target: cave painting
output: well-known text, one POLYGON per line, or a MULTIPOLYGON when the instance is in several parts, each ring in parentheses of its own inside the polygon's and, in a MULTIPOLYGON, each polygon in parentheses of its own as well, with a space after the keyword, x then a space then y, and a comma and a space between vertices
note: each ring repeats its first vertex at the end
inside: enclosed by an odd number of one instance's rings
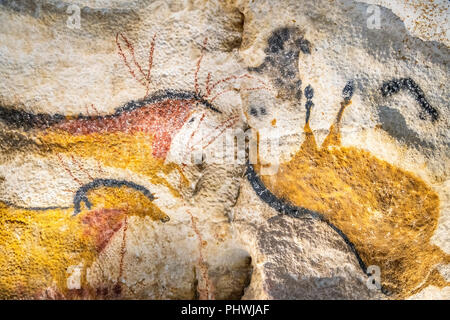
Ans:
MULTIPOLYGON (((264 62, 256 68, 247 68, 250 72, 267 74, 279 92, 278 98, 299 104, 304 93, 306 110, 305 139, 299 150, 291 160, 281 165, 276 175, 262 176, 260 163, 248 164, 247 177, 260 198, 282 213, 297 217, 307 214, 326 222, 344 239, 366 273, 368 265, 380 265, 383 292, 400 297, 409 296, 429 284, 441 287, 448 285, 436 268, 439 263, 450 263, 450 258, 429 240, 436 229, 439 215, 439 197, 422 179, 373 156, 369 152, 352 147, 342 147, 340 139, 340 120, 345 109, 350 107, 354 87, 350 81, 343 90, 343 101, 336 120, 322 146, 318 147, 309 124, 309 116, 313 107, 314 89, 308 85, 303 92, 297 66, 299 54, 311 54, 311 45, 296 28, 280 28, 271 35, 264 62)), ((149 94, 156 36, 152 38, 146 71, 136 60, 132 43, 120 32, 116 37, 118 54, 131 75, 144 90, 144 98, 126 104, 111 114, 70 116, 37 114, 0 107, 0 118, 12 128, 26 131, 36 138, 26 146, 41 156, 57 156, 64 168, 64 157, 73 159, 92 158, 104 166, 126 169, 146 177, 150 183, 165 186, 174 197, 181 197, 179 190, 162 176, 177 171, 183 184, 187 184, 182 165, 166 161, 173 139, 185 124, 196 118, 204 121, 205 112, 222 113, 212 104, 216 98, 233 90, 225 89, 213 95, 221 85, 242 79, 254 79, 260 86, 240 90, 268 90, 267 84, 249 74, 233 76, 213 82, 208 72, 203 95, 197 82, 206 39, 194 75, 194 90, 165 90, 149 94)), ((86 269, 106 246, 116 232, 123 229, 123 246, 125 242, 128 216, 147 216, 156 223, 165 223, 171 218, 154 204, 152 190, 131 181, 92 177, 87 184, 80 183, 71 207, 23 208, 0 200, 1 237, 3 245, 0 252, 0 285, 3 297, 11 298, 28 297, 98 297, 99 293, 86 284, 86 269), (68 268, 81 262, 83 267, 81 290, 69 290, 66 285, 68 268)), ((409 90, 434 122, 439 114, 429 104, 417 84, 409 78, 385 82, 381 92, 387 96, 403 89, 409 90)), ((223 115, 228 118, 215 128, 216 133, 202 147, 206 146, 239 120, 236 116, 223 115)), ((266 109, 250 110, 250 115, 265 114, 266 109)), ((121 294, 119 275, 117 284, 111 291, 121 294)), ((192 225, 201 243, 201 238, 191 214, 192 225)), ((194 132, 186 148, 193 149, 194 132)), ((213 297, 207 286, 204 297, 213 297)))
MULTIPOLYGON (((0 238, 2 242, 0 253, 0 269, 2 273, 0 280, 0 285, 2 298, 64 298, 98 296, 94 289, 89 287, 86 282, 86 270, 106 246, 114 234, 127 225, 127 217, 131 215, 144 217, 148 217, 154 221, 168 221, 169 217, 157 207, 143 190, 146 188, 128 182, 111 180, 107 183, 97 183, 92 184, 78 189, 85 199, 89 199, 89 208, 83 204, 77 214, 73 207, 63 208, 22 208, 0 202, 0 238), (81 288, 77 290, 69 290, 67 286, 68 268, 83 263, 83 272, 81 276, 81 288)), ((120 282, 117 281, 116 287, 111 288, 111 294, 120 294, 120 282)))
MULTIPOLYGON (((274 175, 260 175, 261 163, 248 164, 247 176, 253 188, 260 198, 281 213, 298 218, 307 215, 326 222, 343 238, 356 257, 363 271, 367 273, 367 266, 375 265, 381 268, 382 293, 398 298, 404 298, 417 292, 429 285, 444 287, 450 285, 439 272, 437 266, 450 263, 450 255, 446 254, 437 246, 431 243, 431 238, 437 227, 439 215, 439 198, 437 193, 422 180, 412 173, 405 171, 377 158, 368 152, 354 147, 341 146, 340 122, 346 108, 351 108, 351 99, 355 86, 351 80, 342 91, 343 101, 335 121, 322 145, 318 146, 309 124, 309 116, 314 104, 312 100, 314 91, 310 85, 305 88, 306 123, 304 127, 304 142, 291 160, 280 165, 278 172, 274 175)), ((423 120, 425 112, 434 122, 438 117, 438 113, 426 100, 422 91, 412 79, 406 78, 385 82, 381 89, 382 95, 387 96, 404 88, 411 92, 421 107, 423 120)), ((275 50, 280 56, 285 56, 286 44, 299 43, 305 43, 302 37, 297 40, 292 38, 295 34, 294 29, 283 29, 274 32, 269 41, 269 57, 275 50)), ((294 69, 298 62, 291 60, 290 66, 294 69)), ((299 82, 294 72, 291 77, 292 81, 299 82)), ((289 64, 285 64, 285 68, 289 68, 289 64)), ((304 50, 308 55, 310 50, 304 50)), ((301 96, 296 92, 295 97, 301 96)), ((276 61, 272 58, 268 61, 276 61)))
MULTIPOLYGON (((229 77, 213 82, 209 72, 205 86, 205 94, 201 95, 197 76, 206 44, 206 38, 196 67, 194 91, 164 90, 149 94, 155 42, 154 36, 150 48, 148 70, 144 70, 137 61, 132 44, 123 34, 117 33, 116 40, 118 54, 132 76, 145 90, 145 98, 129 102, 111 114, 67 116, 63 115, 35 114, 0 106, 0 119, 12 129, 25 131, 35 138, 26 144, 26 151, 45 157, 56 156, 69 175, 78 183, 79 187, 75 194, 72 207, 31 207, 23 208, 5 201, 0 201, 1 238, 2 246, 0 252, 0 285, 2 298, 45 297, 67 298, 76 297, 104 297, 86 284, 86 270, 117 231, 122 230, 125 244, 127 216, 147 216, 157 223, 165 223, 171 218, 153 203, 154 197, 150 190, 131 181, 95 178, 89 174, 77 159, 89 158, 98 161, 100 173, 102 166, 125 169, 146 177, 149 183, 166 187, 174 197, 181 197, 178 186, 174 186, 163 177, 175 171, 180 175, 182 185, 188 185, 183 172, 183 165, 166 160, 173 138, 188 121, 192 121, 196 115, 202 122, 207 111, 218 114, 222 113, 211 104, 217 97, 233 90, 222 89, 223 85, 240 79, 251 78, 249 74, 229 77), (66 283, 67 276, 66 269, 83 262, 82 286, 80 290, 68 290, 66 283), (72 168, 66 165, 64 158, 71 159, 91 180, 85 185, 73 175, 72 168), (42 288, 50 288, 50 294, 42 288)), ((199 143, 210 144, 228 128, 239 120, 233 115, 214 128, 212 134, 203 141, 196 141, 196 132, 192 133, 187 145, 191 150, 199 143)), ((199 288, 200 296, 213 297, 211 290, 199 288)), ((112 291, 120 294, 120 274, 116 286, 112 291)), ((193 227, 197 234, 194 217, 188 212, 191 217, 193 227)), ((206 264, 200 261, 200 268, 206 264)), ((257 86, 248 90, 258 90, 257 86)))

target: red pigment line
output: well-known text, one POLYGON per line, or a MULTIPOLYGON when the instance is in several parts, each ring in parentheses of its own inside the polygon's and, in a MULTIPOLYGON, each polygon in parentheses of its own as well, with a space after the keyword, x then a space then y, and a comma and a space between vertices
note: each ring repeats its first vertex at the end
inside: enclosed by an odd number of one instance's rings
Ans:
MULTIPOLYGON (((229 118, 214 128, 213 131, 214 131, 224 126, 226 126, 229 121, 236 120, 231 124, 224 128, 224 130, 235 124, 238 118, 238 116, 234 116, 234 117, 229 118)), ((199 141, 198 141, 190 148, 189 152, 192 152, 193 148, 203 141, 201 140, 199 141)), ((214 138, 215 139, 209 142, 208 147, 214 140, 218 138, 223 131, 223 130, 214 138)), ((210 133, 209 137, 211 135, 210 133)), ((205 148, 204 146, 203 149, 205 148)))
POLYGON ((233 91, 235 90, 233 89, 228 89, 219 93, 210 100, 211 103, 216 99, 223 94, 233 91))
POLYGON ((82 164, 75 159, 73 155, 71 155, 71 158, 74 163, 79 167, 79 169, 87 175, 89 179, 94 180, 94 179, 89 173, 82 165, 82 164))
POLYGON ((88 117, 90 117, 89 108, 89 106, 86 106, 85 109, 87 113, 88 117))
POLYGON ((266 82, 258 78, 256 78, 249 74, 247 74, 243 75, 247 78, 249 78, 255 80, 261 84, 265 87, 269 86, 268 85, 266 82))
POLYGON ((58 153, 57 156, 62 166, 69 174, 75 182, 76 182, 82 186, 83 184, 75 177, 67 166, 63 161, 60 155, 58 153))
MULTIPOLYGON (((216 86, 222 83, 227 83, 231 81, 232 80, 236 80, 246 78, 255 80, 263 85, 261 86, 267 88, 267 84, 263 81, 248 74, 244 74, 240 76, 230 76, 220 80, 216 82, 211 86, 207 96, 209 96, 209 95, 216 86)), ((223 94, 221 93, 216 96, 223 94)), ((229 91, 225 91, 223 93, 227 92, 229 91)), ((216 97, 213 99, 214 100, 216 97)))
POLYGON ((258 87, 248 88, 242 89, 240 90, 247 91, 262 90, 272 91, 272 90, 264 86, 260 86, 262 87, 258 87))
POLYGON ((104 170, 103 170, 99 161, 96 161, 97 165, 98 171, 101 175, 105 175, 106 174, 104 170))
POLYGON ((211 85, 210 91, 214 90, 214 88, 218 85, 222 83, 226 83, 230 81, 231 80, 236 80, 244 77, 244 75, 242 76, 238 76, 232 75, 215 82, 212 86, 211 85))
POLYGON ((214 294, 214 288, 209 278, 207 266, 204 259, 203 254, 203 240, 201 235, 197 227, 194 216, 192 214, 188 209, 187 212, 191 218, 192 227, 198 238, 199 242, 198 249, 199 247, 199 264, 202 275, 205 282, 205 292, 197 288, 199 292, 199 298, 202 300, 215 299, 214 294))
POLYGON ((116 43, 118 47, 118 53, 121 57, 123 60, 133 78, 137 81, 143 86, 145 87, 147 85, 144 83, 139 79, 137 77, 135 73, 132 69, 124 53, 123 52, 121 45, 120 45, 118 37, 119 37, 119 33, 117 33, 116 36, 116 43))
POLYGON ((207 147, 212 143, 227 129, 231 127, 236 123, 238 119, 235 119, 232 123, 223 128, 221 132, 211 140, 210 141, 207 145, 203 147, 203 149, 207 147))
POLYGON ((150 83, 151 83, 151 72, 153 64, 153 58, 155 45, 156 37, 156 33, 155 33, 152 39, 149 56, 148 66, 148 70, 147 77, 146 76, 147 81, 146 96, 148 95, 150 83))
POLYGON ((232 75, 217 81, 210 87, 210 92, 218 85, 222 83, 226 83, 230 81, 231 80, 235 80, 245 78, 247 78, 256 79, 248 74, 243 74, 245 75, 238 76, 232 75))
POLYGON ((97 116, 101 115, 100 114, 98 110, 94 105, 95 104, 91 104, 92 109, 96 112, 97 116))
POLYGON ((138 62, 137 62, 135 54, 133 45, 127 39, 122 33, 120 34, 125 43, 128 48, 129 52, 130 51, 133 62, 140 72, 145 79, 146 77, 146 76, 142 68, 138 62))
MULTIPOLYGON (((94 179, 89 173, 82 165, 80 162, 75 159, 73 155, 71 155, 71 156, 73 163, 75 163, 81 171, 85 173, 92 182, 94 179)), ((92 192, 96 195, 104 200, 106 200, 106 197, 99 193, 95 190, 91 190, 91 192, 92 192)), ((110 204, 111 204, 111 202, 107 200, 107 203, 110 204)))
POLYGON ((128 221, 127 220, 128 216, 126 215, 124 219, 124 227, 122 239, 121 250, 121 257, 119 267, 119 274, 118 280, 119 282, 123 275, 123 269, 124 257, 126 253, 126 237, 128 225, 128 221))
POLYGON ((115 287, 114 289, 117 294, 120 294, 122 290, 122 282, 121 280, 123 276, 123 269, 124 257, 126 253, 126 232, 128 227, 127 216, 128 218, 127 214, 124 219, 123 235, 122 238, 121 250, 120 254, 121 254, 119 265, 119 274, 117 278, 117 282, 115 287))
MULTIPOLYGON (((209 146, 212 143, 219 137, 220 137, 225 130, 232 127, 237 121, 239 118, 238 116, 234 116, 225 121, 214 129, 215 130, 216 130, 222 126, 223 126, 222 130, 213 138, 204 146, 202 146, 202 148, 203 150, 209 146), (228 122, 234 120, 233 122, 227 125, 228 122)), ((191 153, 194 148, 196 146, 203 141, 198 141, 197 143, 193 145, 189 151, 191 153)), ((211 136, 211 135, 212 134, 208 135, 211 136)))
POLYGON ((204 54, 205 46, 206 48, 208 38, 206 37, 204 40, 199 59, 197 63, 197 67, 195 73, 195 83, 194 87, 195 89, 195 93, 198 94, 199 92, 198 77, 198 73, 200 69, 201 62, 203 58, 204 54))
MULTIPOLYGON (((240 87, 239 91, 247 91, 262 90, 266 90, 270 92, 272 92, 273 91, 269 88, 265 86, 261 86, 259 87, 247 88, 241 89, 240 87)), ((228 89, 219 93, 210 100, 211 103, 216 99, 223 94, 233 91, 235 90, 233 89, 228 89)))
POLYGON ((150 79, 151 75, 151 71, 153 63, 153 57, 155 45, 156 37, 157 36, 156 33, 155 33, 152 39, 149 56, 149 66, 148 70, 147 79, 150 79))
POLYGON ((197 127, 192 133, 189 139, 188 147, 191 147, 192 141, 193 138, 198 130, 206 115, 206 113, 203 113, 197 126, 197 127))
POLYGON ((211 90, 209 86, 211 78, 211 72, 208 72, 208 75, 206 81, 206 88, 207 96, 209 96, 209 95, 211 91, 211 90))

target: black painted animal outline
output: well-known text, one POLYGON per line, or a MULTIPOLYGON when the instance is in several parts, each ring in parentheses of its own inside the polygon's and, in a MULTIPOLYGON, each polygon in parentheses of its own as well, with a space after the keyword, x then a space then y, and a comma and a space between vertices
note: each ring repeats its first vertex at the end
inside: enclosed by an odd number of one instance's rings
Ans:
MULTIPOLYGON (((224 93, 230 92, 233 90, 227 90, 219 91, 216 95, 209 99, 215 88, 222 84, 226 84, 232 81, 245 78, 252 78, 249 74, 245 74, 238 76, 230 76, 211 83, 212 77, 209 71, 205 84, 205 94, 202 94, 199 84, 198 74, 207 44, 207 38, 205 38, 201 47, 201 53, 197 63, 194 78, 194 91, 174 89, 159 90, 149 95, 149 85, 151 82, 151 73, 153 62, 153 56, 155 47, 156 33, 152 38, 149 54, 149 64, 147 74, 143 69, 136 59, 133 44, 119 31, 116 35, 116 42, 118 49, 118 54, 122 58, 130 73, 137 82, 146 88, 146 93, 144 98, 130 101, 121 106, 116 108, 113 113, 104 115, 84 115, 80 113, 75 117, 71 117, 71 120, 80 121, 101 121, 115 118, 119 116, 150 105, 169 100, 186 101, 203 107, 217 113, 223 113, 219 109, 214 106, 212 102, 219 96, 224 93), (123 40, 131 57, 127 61, 127 56, 122 48, 119 40, 123 40), (140 73, 144 76, 145 84, 135 75, 140 73), (132 66, 137 67, 134 71, 132 66)), ((59 124, 67 120, 67 116, 60 114, 32 113, 19 109, 5 107, 0 105, 0 119, 12 128, 28 131, 35 128, 42 129, 46 129, 59 124)), ((111 179, 104 179, 100 178, 96 179, 91 178, 87 184, 81 185, 74 196, 73 203, 75 210, 73 216, 76 216, 80 211, 81 202, 84 202, 89 209, 90 205, 89 200, 83 195, 90 189, 94 189, 99 185, 115 187, 127 186, 142 192, 149 200, 153 200, 153 196, 151 192, 144 187, 131 181, 111 179)), ((55 209, 66 209, 70 207, 57 206, 37 207, 21 207, 10 202, 1 200, 6 204, 15 208, 28 209, 35 211, 41 211, 55 209)), ((254 79, 262 86, 258 87, 243 89, 244 90, 252 90, 267 89, 264 82, 258 79, 254 79)))
MULTIPOLYGON (((292 73, 289 69, 293 62, 298 62, 298 53, 310 54, 310 43, 302 37, 293 40, 298 49, 292 49, 282 56, 283 60, 280 67, 276 58, 284 48, 296 28, 282 28, 275 31, 269 39, 269 46, 266 50, 267 56, 260 66, 247 69, 253 72, 263 72, 267 65, 277 65, 281 75, 289 80, 283 81, 278 78, 273 83, 285 91, 284 97, 294 94, 295 98, 300 99, 302 95, 301 80, 296 78, 296 72, 292 73)), ((306 208, 293 206, 279 199, 266 188, 251 164, 247 164, 246 176, 254 190, 261 199, 279 212, 297 218, 301 217, 307 214, 316 219, 324 221, 340 235, 355 255, 362 270, 367 274, 367 268, 356 249, 354 245, 342 231, 328 221, 319 213, 306 208)), ((105 119, 116 116, 124 112, 128 112, 144 106, 145 104, 152 103, 168 98, 195 100, 206 107, 216 112, 220 112, 197 90, 197 80, 198 66, 196 73, 196 92, 168 90, 156 93, 139 101, 132 101, 117 109, 115 113, 96 117, 105 119)), ((37 126, 48 127, 65 119, 63 115, 32 114, 24 111, 14 110, 0 106, 0 118, 11 125, 21 126, 25 129, 37 126)), ((438 112, 428 102, 419 86, 410 78, 402 78, 389 81, 384 83, 380 90, 385 97, 397 93, 401 89, 406 89, 412 94, 421 107, 423 112, 429 113, 433 122, 438 119, 438 112)), ((142 192, 152 201, 154 196, 144 187, 129 181, 112 179, 96 179, 79 188, 74 199, 75 215, 79 214, 81 202, 85 202, 89 208, 89 200, 84 196, 88 191, 99 186, 110 186, 117 187, 126 186, 142 192)), ((314 94, 313 88, 309 84, 305 89, 307 120, 309 119, 311 109, 315 105, 312 101, 314 94)), ((345 101, 350 100, 354 91, 354 85, 351 80, 344 88, 343 95, 345 101)), ((79 115, 77 119, 92 120, 92 116, 79 115)), ((58 207, 49 207, 47 208, 28 208, 26 209, 45 210, 58 207)))
MULTIPOLYGON (((283 27, 273 31, 268 40, 268 45, 265 50, 266 56, 260 66, 248 68, 252 72, 263 73, 268 66, 272 66, 270 75, 275 86, 285 86, 284 91, 293 98, 299 101, 302 96, 301 86, 302 82, 298 75, 298 61, 300 52, 304 54, 311 54, 310 42, 306 39, 297 27, 283 27), (287 76, 287 85, 280 80, 279 76, 287 76)), ((264 184, 251 163, 247 161, 245 176, 259 198, 278 212, 296 218, 301 218, 307 215, 313 218, 327 223, 334 231, 340 235, 356 258, 361 269, 368 276, 372 276, 356 248, 343 231, 333 224, 320 213, 306 208, 293 205, 275 196, 264 184)), ((402 90, 407 90, 415 99, 421 108, 420 119, 426 120, 425 113, 429 116, 431 121, 435 122, 439 117, 438 111, 428 102, 423 91, 417 83, 412 78, 400 78, 384 82, 380 88, 381 96, 388 97, 402 90)), ((314 106, 312 99, 314 95, 314 90, 310 84, 304 88, 306 116, 306 124, 309 120, 311 111, 314 106)), ((341 92, 345 104, 350 101, 355 91, 355 81, 349 80, 341 92)), ((392 294, 381 286, 381 292, 387 295, 392 294)), ((290 98, 283 94, 281 98, 290 98)))

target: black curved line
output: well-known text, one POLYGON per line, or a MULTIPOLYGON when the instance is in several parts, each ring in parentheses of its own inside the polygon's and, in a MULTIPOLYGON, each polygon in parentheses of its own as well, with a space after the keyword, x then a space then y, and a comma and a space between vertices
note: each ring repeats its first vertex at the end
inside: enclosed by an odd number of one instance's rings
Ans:
POLYGON ((300 101, 302 97, 302 91, 301 87, 302 83, 298 69, 298 65, 300 53, 311 55, 311 44, 304 36, 298 27, 282 27, 277 29, 273 30, 267 41, 267 45, 264 51, 266 55, 263 61, 259 66, 246 68, 249 72, 266 73, 271 78, 271 82, 277 87, 282 88, 283 94, 279 98, 286 99, 288 98, 294 101, 300 101))
POLYGON ((305 120, 306 124, 308 123, 310 118, 311 110, 314 106, 312 99, 314 96, 314 90, 312 86, 310 85, 309 85, 304 89, 304 93, 307 100, 305 104, 306 114, 306 118, 305 120))
POLYGON ((351 99, 354 93, 355 87, 354 80, 349 80, 344 87, 342 91, 342 97, 344 98, 344 102, 348 103, 351 99))
MULTIPOLYGON (((81 202, 85 202, 86 206, 90 209, 91 204, 86 196, 86 194, 89 190, 97 188, 101 186, 114 187, 120 187, 124 186, 129 187, 141 192, 152 202, 155 198, 149 190, 143 186, 129 181, 124 180, 108 179, 96 179, 79 188, 76 193, 73 200, 75 212, 73 216, 77 215, 81 210, 81 202)), ((72 208, 67 206, 59 206, 37 207, 28 207, 17 205, 9 201, 5 200, 0 200, 6 205, 18 209, 28 210, 35 211, 42 211, 59 209, 63 210, 72 208)))
POLYGON ((136 101, 131 101, 127 103, 123 106, 116 109, 114 114, 103 116, 106 117, 113 117, 119 115, 124 112, 132 111, 136 109, 140 108, 146 105, 163 101, 167 99, 188 100, 194 100, 202 104, 213 111, 220 113, 223 113, 215 107, 208 101, 200 95, 196 93, 191 91, 175 90, 168 89, 155 92, 152 96, 136 101))
POLYGON ((80 187, 75 194, 73 202, 74 206, 74 212, 73 216, 76 216, 81 210, 81 202, 84 202, 89 209, 91 208, 91 204, 88 199, 86 195, 89 190, 95 189, 102 186, 109 187, 120 187, 125 186, 136 190, 143 193, 151 202, 155 199, 152 193, 148 189, 141 185, 126 180, 106 179, 96 179, 80 187))
POLYGON ((325 222, 336 232, 339 234, 355 256, 360 267, 366 275, 370 275, 367 272, 367 267, 361 258, 354 244, 349 239, 342 230, 341 230, 325 218, 321 213, 302 207, 294 206, 279 198, 266 188, 262 181, 255 171, 253 165, 247 162, 247 167, 246 176, 254 190, 260 199, 279 212, 295 218, 299 218, 305 215, 309 215, 315 219, 325 222))
MULTIPOLYGON (((417 84, 413 79, 409 78, 401 78, 399 79, 394 79, 383 83, 380 89, 383 96, 386 97, 399 92, 401 90, 406 90, 413 96, 420 106, 423 112, 428 113, 431 117, 431 121, 436 121, 439 116, 438 112, 435 108, 431 106, 425 97, 423 90, 417 84)), ((426 119, 421 113, 420 118, 422 119, 426 119)))
MULTIPOLYGON (((130 112, 150 104, 163 101, 167 99, 188 100, 194 100, 214 112, 223 113, 200 95, 190 91, 176 90, 164 90, 155 92, 152 96, 136 101, 131 101, 120 107, 115 109, 113 114, 95 116, 79 115, 73 119, 84 119, 88 120, 97 119, 106 119, 116 117, 124 112, 130 112)), ((47 128, 55 124, 60 123, 66 119, 66 115, 56 114, 47 114, 41 113, 35 114, 20 110, 0 106, 0 118, 9 125, 17 128, 21 128, 25 130, 29 130, 36 127, 43 128, 47 128)))

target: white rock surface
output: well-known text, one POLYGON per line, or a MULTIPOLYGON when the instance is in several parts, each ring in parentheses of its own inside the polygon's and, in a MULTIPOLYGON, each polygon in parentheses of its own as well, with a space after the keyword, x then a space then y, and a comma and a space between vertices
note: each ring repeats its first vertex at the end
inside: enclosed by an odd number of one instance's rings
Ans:
MULTIPOLYGON (((222 151, 225 128, 244 130, 249 127, 258 130, 261 142, 274 137, 280 140, 280 162, 291 160, 304 140, 306 89, 308 85, 315 89, 309 124, 320 147, 339 111, 343 87, 351 80, 354 85, 352 104, 342 117, 342 144, 364 150, 398 168, 411 172, 430 186, 440 199, 440 215, 431 242, 450 255, 450 130, 448 81, 449 71, 448 1, 387 1, 379 0, 181 1, 52 1, 2 1, 0 5, 0 119, 6 117, 4 109, 15 109, 34 114, 57 114, 73 117, 111 114, 130 101, 142 99, 163 90, 183 90, 201 95, 222 113, 196 107, 172 140, 165 165, 190 148, 188 141, 199 131, 205 138, 198 144, 212 154, 222 151), (435 122, 406 89, 385 98, 380 89, 387 80, 413 78, 438 116, 435 122), (279 28, 288 28, 302 42, 271 56, 268 40, 279 28), (371 4, 379 8, 380 28, 368 28, 371 4), (153 38, 155 44, 150 78, 146 78, 153 38), (127 56, 132 72, 119 54, 118 41, 127 56), (71 28, 73 20, 80 11, 80 28, 71 28), (213 83, 222 79, 209 95, 205 96, 213 83)), ((64 298, 213 299, 388 299, 392 297, 367 287, 367 279, 354 254, 342 237, 326 223, 309 217, 298 219, 279 213, 258 197, 245 176, 245 163, 212 164, 207 159, 201 164, 179 165, 188 182, 183 186, 180 171, 157 173, 181 194, 175 197, 168 186, 149 179, 148 173, 81 154, 44 151, 35 132, 16 127, 10 119, 0 122, 0 213, 4 217, 20 207, 71 207, 78 188, 94 179, 115 179, 131 181, 153 191, 156 198, 154 202, 171 220, 165 223, 138 216, 131 216, 114 233, 92 263, 87 269, 86 288, 74 283, 81 271, 67 273, 69 288, 60 288, 51 277, 45 278, 37 291, 26 293, 10 287, 12 265, 0 265, 0 297, 64 298)), ((448 280, 443 289, 429 284, 410 297, 421 299, 449 299, 448 280)), ((2 236, 14 232, 3 226, 2 236)), ((1 248, 14 247, 4 239, 1 248)), ((129 151, 130 163, 138 156, 129 151)), ((447 266, 443 263, 439 272, 444 275, 447 266)))

